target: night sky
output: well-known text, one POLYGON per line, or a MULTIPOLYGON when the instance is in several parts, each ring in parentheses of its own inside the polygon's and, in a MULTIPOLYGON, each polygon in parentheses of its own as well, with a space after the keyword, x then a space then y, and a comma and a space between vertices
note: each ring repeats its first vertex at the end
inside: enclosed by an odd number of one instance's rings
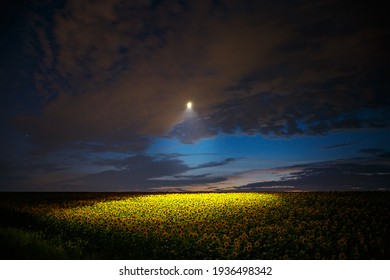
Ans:
POLYGON ((120 0, 20 1, 14 0, 1 3, 0 48, 0 128, 1 132, 0 191, 297 191, 390 190, 390 101, 387 11, 379 2, 335 1, 126 1, 120 0), (192 109, 185 108, 188 101, 193 103, 192 109))

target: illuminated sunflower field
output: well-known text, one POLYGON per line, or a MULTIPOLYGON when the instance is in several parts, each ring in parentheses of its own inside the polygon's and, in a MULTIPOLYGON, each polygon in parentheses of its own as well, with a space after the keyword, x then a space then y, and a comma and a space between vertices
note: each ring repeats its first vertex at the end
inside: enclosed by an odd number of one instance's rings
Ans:
POLYGON ((76 259, 389 259, 390 255, 388 236, 390 216, 389 202, 390 196, 387 192, 355 193, 322 193, 201 193, 167 194, 91 193, 0 193, 0 239, 2 250, 1 259, 55 258, 76 259))

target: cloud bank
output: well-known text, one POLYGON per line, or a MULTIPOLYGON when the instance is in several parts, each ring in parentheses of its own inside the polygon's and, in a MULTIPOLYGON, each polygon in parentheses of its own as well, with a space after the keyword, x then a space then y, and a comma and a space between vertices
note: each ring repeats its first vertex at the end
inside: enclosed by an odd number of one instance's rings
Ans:
POLYGON ((49 18, 36 15, 30 19, 42 54, 42 66, 35 79, 44 104, 40 116, 21 115, 14 121, 29 134, 35 144, 58 147, 70 143, 81 145, 91 141, 113 149, 119 146, 138 152, 147 147, 151 137, 167 135, 188 143, 223 132, 233 133, 239 128, 241 132, 276 136, 315 135, 337 130, 365 128, 389 128, 389 83, 387 78, 388 64, 386 41, 387 30, 382 24, 380 11, 359 4, 349 5, 343 1, 324 1, 317 3, 302 1, 280 4, 263 1, 187 1, 109 1, 71 0, 56 9, 51 19, 52 25, 43 24, 49 18), (193 100, 198 117, 178 124, 178 117, 188 100, 193 100))

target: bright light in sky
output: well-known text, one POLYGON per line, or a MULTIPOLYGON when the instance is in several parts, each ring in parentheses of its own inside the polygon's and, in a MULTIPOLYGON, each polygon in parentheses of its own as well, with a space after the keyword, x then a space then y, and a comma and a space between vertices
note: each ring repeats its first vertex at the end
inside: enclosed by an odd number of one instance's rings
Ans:
POLYGON ((191 101, 187 103, 187 109, 191 109, 192 107, 192 102, 191 101))

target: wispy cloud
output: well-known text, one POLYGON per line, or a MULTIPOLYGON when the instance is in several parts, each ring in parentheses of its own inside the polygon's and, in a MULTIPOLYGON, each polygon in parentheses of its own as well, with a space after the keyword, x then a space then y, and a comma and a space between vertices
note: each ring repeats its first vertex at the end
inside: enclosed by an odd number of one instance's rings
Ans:
POLYGON ((333 145, 323 146, 322 149, 335 149, 343 147, 348 146, 354 145, 360 143, 358 142, 348 142, 346 143, 335 144, 333 145))
POLYGON ((196 175, 186 174, 186 172, 199 169, 204 169, 226 165, 236 160, 232 158, 228 158, 219 162, 211 162, 192 167, 187 166, 184 162, 176 158, 156 158, 144 155, 138 155, 125 158, 100 160, 95 163, 100 166, 113 167, 110 170, 88 175, 75 179, 59 182, 58 185, 62 185, 66 188, 76 189, 79 188, 86 188, 96 190, 106 190, 151 191, 162 186, 167 187, 175 187, 197 185, 203 185, 213 183, 218 183, 226 180, 226 178, 218 176, 214 176, 210 173, 205 173, 196 175))
POLYGON ((239 160, 236 158, 227 158, 223 160, 218 162, 210 162, 198 165, 198 166, 191 168, 192 169, 199 169, 215 167, 222 166, 228 164, 237 160, 239 160))
POLYGON ((252 183, 242 186, 236 186, 235 190, 250 191, 263 190, 266 188, 277 190, 282 190, 286 188, 292 188, 296 190, 307 191, 330 191, 334 190, 341 191, 349 191, 358 188, 361 190, 376 190, 383 189, 390 190, 388 184, 390 177, 390 164, 385 162, 379 164, 373 157, 371 160, 363 159, 351 159, 321 162, 304 164, 287 167, 263 170, 264 173, 271 173, 274 175, 281 173, 278 179, 261 181, 252 183), (286 175, 286 170, 290 170, 287 174, 286 175))
POLYGON ((366 154, 383 154, 387 151, 385 149, 377 148, 364 148, 366 149, 361 149, 360 152, 366 154))

